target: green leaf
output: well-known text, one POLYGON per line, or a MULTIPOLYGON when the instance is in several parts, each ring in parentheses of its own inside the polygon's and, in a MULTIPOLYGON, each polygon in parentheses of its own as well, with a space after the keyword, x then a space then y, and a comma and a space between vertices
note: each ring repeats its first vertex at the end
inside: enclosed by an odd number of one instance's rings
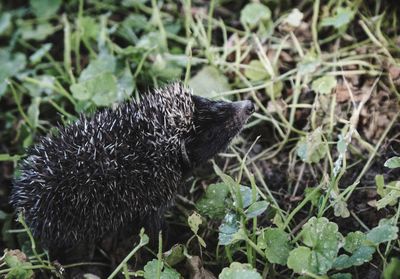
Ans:
POLYGON ((344 8, 342 7, 338 7, 334 16, 322 19, 321 24, 321 26, 332 26, 338 29, 345 26, 351 22, 356 12, 352 10, 348 7, 344 8))
POLYGON ((313 131, 314 132, 309 133, 298 142, 297 147, 297 154, 304 162, 311 163, 316 163, 320 161, 325 155, 327 151, 325 144, 322 140, 322 131, 321 127, 319 127, 313 131))
POLYGON ((169 266, 173 266, 181 262, 186 258, 185 253, 185 246, 182 244, 175 244, 171 249, 163 253, 164 260, 169 266))
POLYGON ((260 215, 268 208, 269 204, 267 201, 259 201, 250 205, 245 212, 246 217, 249 219, 256 217, 260 215))
POLYGON ((270 21, 271 17, 271 13, 270 9, 266 6, 260 3, 249 3, 241 10, 240 19, 242 25, 251 29, 255 27, 256 27, 263 22, 265 22, 270 21))
POLYGON ((274 98, 276 99, 282 95, 283 86, 283 82, 279 80, 274 82, 273 83, 268 85, 265 90, 268 95, 271 99, 274 98))
POLYGON ((129 98, 132 94, 136 86, 129 66, 126 66, 122 72, 123 73, 116 78, 118 78, 117 87, 117 102, 121 102, 129 98))
POLYGON ((160 279, 180 279, 181 277, 181 276, 176 270, 165 266, 163 272, 162 271, 160 279))
POLYGON ((257 246, 262 249, 265 249, 265 253, 267 258, 270 263, 276 263, 282 265, 286 265, 289 254, 291 247, 289 243, 289 235, 281 229, 277 228, 266 228, 263 232, 257 239, 257 246))
POLYGON ((388 186, 385 185, 384 179, 383 175, 375 175, 375 180, 377 188, 377 192, 382 198, 376 202, 378 211, 379 210, 389 205, 393 206, 397 204, 398 200, 400 197, 400 181, 393 181, 388 184, 388 186))
POLYGON ((188 82, 189 86, 193 89, 193 92, 197 95, 210 98, 217 96, 220 92, 230 91, 230 86, 226 78, 217 68, 210 66, 205 66, 193 77, 188 82))
POLYGON ((392 169, 396 168, 400 168, 400 157, 393 157, 389 159, 384 163, 384 166, 392 169))
POLYGON ((395 181, 391 183, 390 182, 388 186, 392 187, 390 188, 385 188, 384 194, 382 199, 378 200, 376 204, 378 210, 384 208, 389 205, 392 206, 396 205, 400 197, 400 181, 395 181))
POLYGON ((375 252, 375 248, 369 245, 366 235, 358 231, 356 232, 351 232, 346 236, 345 241, 344 249, 348 252, 353 253, 350 257, 347 255, 341 255, 336 259, 334 264, 334 268, 339 269, 343 269, 348 268, 352 266, 358 266, 363 264, 363 263, 371 261, 374 253, 375 252))
POLYGON ((375 248, 370 246, 362 246, 358 248, 357 248, 351 256, 345 255, 343 254, 336 258, 334 263, 333 268, 338 269, 344 269, 348 268, 352 266, 359 266, 363 264, 372 260, 373 255, 375 251, 375 248))
POLYGON ((20 29, 22 38, 25 40, 30 40, 41 41, 45 39, 56 31, 55 26, 54 26, 47 22, 43 23, 41 23, 35 26, 31 24, 22 25, 20 29))
POLYGON ((331 93, 334 88, 336 87, 337 83, 337 81, 335 77, 333 76, 323 76, 313 81, 312 84, 311 88, 316 92, 318 92, 322 94, 327 94, 331 93))
POLYGON ((227 267, 223 269, 218 278, 221 279, 245 279, 243 278, 250 279, 260 279, 262 278, 260 274, 249 264, 244 264, 236 262, 232 262, 229 268, 227 267))
POLYGON ((7 31, 11 26, 11 13, 2 11, 2 13, 0 15, 0 35, 4 35, 2 34, 7 32, 7 31))
POLYGON ((225 202, 226 199, 229 194, 229 187, 224 183, 218 183, 216 184, 212 184, 208 186, 205 195, 196 203, 196 207, 202 215, 206 215, 213 219, 222 219, 226 212, 227 208, 225 202))
POLYGON ((303 243, 312 249, 311 258, 311 264, 314 270, 316 270, 318 274, 324 274, 331 269, 340 247, 340 243, 343 237, 338 231, 338 225, 330 221, 324 217, 319 218, 313 217, 302 227, 301 235, 303 243))
MULTIPOLYGON (((138 41, 137 33, 138 34, 143 30, 148 29, 149 21, 146 16, 142 15, 144 14, 139 14, 133 13, 124 19, 120 25, 117 33, 129 42, 134 43, 132 44, 136 45, 138 41)), ((164 26, 168 33, 172 33, 167 29, 167 25, 164 26)), ((148 33, 148 30, 143 33, 148 33)), ((141 39, 145 38, 145 36, 141 39)))
POLYGON ((393 257, 390 261, 388 265, 387 264, 383 272, 383 279, 387 279, 400 278, 400 260, 399 258, 395 258, 393 257))
POLYGON ((251 80, 255 81, 267 79, 269 78, 269 75, 266 69, 262 63, 258 60, 251 60, 247 67, 245 68, 244 72, 245 76, 251 80))
POLYGON ((41 98, 40 97, 37 97, 33 98, 31 103, 28 109, 27 114, 30 122, 32 126, 36 128, 38 126, 39 122, 39 112, 40 114, 39 107, 41 102, 41 98))
POLYGON ((82 39, 87 40, 91 39, 95 40, 97 39, 100 32, 100 27, 98 22, 96 22, 95 18, 86 16, 84 17, 82 17, 80 21, 80 25, 82 33, 82 39))
POLYGON ((289 15, 284 19, 284 23, 287 24, 292 27, 295 28, 299 27, 301 23, 304 16, 302 12, 301 12, 296 8, 294 9, 293 9, 289 15))
POLYGON ((158 266, 158 261, 157 259, 153 259, 146 264, 143 269, 144 271, 144 278, 147 279, 156 278, 158 266))
POLYGON ((43 93, 46 96, 51 95, 53 92, 54 84, 56 80, 54 76, 46 75, 39 75, 35 77, 36 83, 27 82, 23 82, 24 88, 25 86, 28 90, 31 97, 42 97, 43 93))
MULTIPOLYGON (((148 262, 144 267, 144 279, 152 279, 157 278, 158 264, 159 264, 157 259, 153 259, 153 260, 148 262)), ((162 268, 160 279, 178 279, 180 278, 180 274, 175 270, 171 268, 164 266, 163 262, 161 262, 161 270, 162 268)))
POLYGON ((295 272, 301 274, 303 274, 307 272, 310 273, 317 273, 318 270, 315 267, 312 263, 312 252, 310 248, 302 246, 299 246, 291 251, 288 258, 287 262, 287 266, 295 272))
POLYGON ((117 98, 117 82, 115 76, 109 73, 105 73, 98 75, 94 78, 72 85, 70 89, 74 97, 79 100, 91 100, 98 106, 108 106, 115 102, 117 98))
POLYGON ((305 188, 304 193, 307 198, 309 198, 310 201, 313 206, 317 206, 319 202, 321 196, 321 192, 319 191, 317 191, 312 194, 312 193, 315 189, 310 187, 306 187, 308 188, 305 188), (312 197, 311 198, 308 196, 312 195, 312 197))
POLYGON ((277 226, 279 228, 284 229, 285 227, 285 225, 281 215, 276 210, 276 212, 272 220, 273 224, 277 226))
POLYGON ((390 224, 390 221, 386 219, 381 219, 378 226, 374 228, 367 233, 367 239, 377 245, 384 242, 388 242, 388 241, 397 239, 398 235, 397 234, 399 229, 397 226, 390 224))
POLYGON ((180 78, 182 73, 182 67, 178 65, 175 61, 171 61, 167 59, 162 55, 161 54, 157 54, 154 61, 151 66, 151 74, 165 81, 175 80, 180 78))
POLYGON ((11 54, 8 50, 4 49, 0 49, 0 66, 1 64, 0 71, 0 97, 4 94, 7 87, 7 79, 14 76, 22 70, 25 69, 26 63, 26 59, 25 55, 21 53, 17 53, 11 54))
POLYGON ((335 200, 334 207, 334 215, 338 217, 347 218, 350 216, 350 211, 348 210, 347 203, 342 199, 338 198, 335 200))
POLYGON ((204 240, 198 235, 198 231, 199 227, 202 223, 202 221, 201 217, 197 212, 193 212, 193 214, 192 215, 188 217, 188 222, 189 226, 194 233, 196 235, 199 242, 205 249, 206 245, 206 244, 204 240))
POLYGON ((17 250, 13 250, 9 251, 6 251, 5 257, 4 259, 6 263, 9 267, 15 267, 21 264, 22 260, 25 261, 26 261, 26 256, 22 256, 24 255, 21 251, 17 250))
POLYGON ((304 75, 310 74, 316 71, 319 66, 321 63, 322 62, 318 59, 313 54, 309 53, 310 54, 305 55, 302 59, 297 65, 298 70, 299 74, 304 75))
POLYGON ((4 260, 5 262, 11 269, 4 278, 9 279, 29 279, 33 277, 32 264, 29 262, 27 262, 27 258, 25 254, 19 250, 7 250, 5 251, 4 260))
POLYGON ((82 71, 79 78, 79 82, 87 81, 88 80, 92 79, 101 74, 106 73, 114 73, 116 66, 116 59, 115 57, 111 55, 106 53, 102 53, 95 59, 91 61, 90 62, 88 66, 82 71))
MULTIPOLYGON (((252 204, 253 201, 252 190, 250 187, 246 186, 240 185, 240 197, 242 202, 243 208, 244 209, 248 207, 252 204)), ((234 206, 238 206, 239 204, 239 197, 235 195, 233 204, 234 206)), ((256 199, 257 201, 259 197, 257 192, 256 199)))
POLYGON ((188 224, 192 231, 197 235, 199 227, 202 223, 202 221, 201 217, 197 212, 193 212, 188 218, 188 224))
POLYGON ((143 246, 149 243, 149 238, 147 234, 145 234, 145 231, 143 227, 140 231, 139 235, 140 239, 140 242, 138 246, 142 247, 143 246))
POLYGON ((230 212, 225 215, 223 221, 219 227, 219 235, 218 237, 219 241, 219 245, 228 245, 240 239, 239 232, 240 227, 239 216, 234 212, 230 212))
POLYGON ((78 84, 74 84, 70 88, 73 94, 73 96, 79 100, 91 100, 98 106, 107 106, 113 103, 123 101, 130 97, 133 91, 136 86, 133 79, 129 66, 119 69, 116 73, 116 58, 108 53, 102 53, 97 58, 92 60, 86 68, 81 73, 78 84))
POLYGON ((143 34, 143 35, 139 40, 136 45, 136 47, 141 48, 147 50, 153 50, 158 52, 162 52, 167 49, 166 48, 165 43, 162 39, 161 33, 157 32, 147 32, 143 34))
POLYGON ((39 18, 46 18, 56 14, 61 4, 61 0, 30 0, 30 5, 34 14, 39 18))
POLYGON ((365 234, 359 231, 355 231, 357 232, 349 232, 345 238, 345 244, 343 248, 347 251, 347 252, 352 253, 359 248, 364 245, 366 239, 367 239, 365 234))
MULTIPOLYGON (((9 271, 5 277, 5 279, 29 279, 33 278, 34 273, 33 273, 32 269, 27 268, 27 269, 21 266, 16 266, 18 267, 14 267, 9 271)), ((32 265, 30 264, 26 264, 30 267, 32 265)))
POLYGON ((127 18, 126 17, 122 23, 122 26, 127 29, 132 29, 133 32, 137 32, 147 28, 148 24, 148 19, 142 14, 130 14, 127 18))
MULTIPOLYGON (((225 174, 219 169, 217 165, 214 164, 214 169, 217 175, 220 176, 223 181, 229 188, 234 200, 233 205, 238 208, 243 209, 247 208, 249 206, 253 203, 253 200, 252 189, 249 187, 241 185, 235 181, 230 176, 225 174)), ((256 202, 259 198, 259 195, 260 194, 256 193, 256 202)))

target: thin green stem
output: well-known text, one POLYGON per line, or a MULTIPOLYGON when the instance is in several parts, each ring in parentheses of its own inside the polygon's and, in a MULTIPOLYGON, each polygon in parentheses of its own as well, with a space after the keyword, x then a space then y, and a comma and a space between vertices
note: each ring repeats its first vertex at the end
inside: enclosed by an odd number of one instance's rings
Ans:
POLYGON ((312 26, 311 25, 312 31, 312 35, 314 46, 318 54, 321 55, 321 50, 318 41, 318 28, 317 26, 319 13, 320 5, 320 0, 315 0, 314 3, 313 7, 313 11, 312 26))

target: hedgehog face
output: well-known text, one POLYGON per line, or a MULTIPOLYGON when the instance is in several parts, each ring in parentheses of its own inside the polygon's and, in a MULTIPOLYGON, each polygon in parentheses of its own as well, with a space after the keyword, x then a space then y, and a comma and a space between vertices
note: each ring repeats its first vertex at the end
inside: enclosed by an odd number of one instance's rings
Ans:
POLYGON ((192 96, 194 104, 194 112, 193 119, 195 128, 193 134, 189 136, 185 145, 188 159, 192 166, 197 166, 203 163, 225 149, 233 138, 239 133, 248 119, 254 111, 254 106, 252 102, 248 101, 230 102, 218 101, 214 101, 197 96, 192 96))

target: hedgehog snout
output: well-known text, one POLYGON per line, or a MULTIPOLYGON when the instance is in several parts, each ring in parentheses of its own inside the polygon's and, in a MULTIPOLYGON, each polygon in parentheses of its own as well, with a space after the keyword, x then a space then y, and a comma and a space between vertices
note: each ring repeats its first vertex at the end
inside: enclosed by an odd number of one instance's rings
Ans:
POLYGON ((244 100, 246 101, 242 101, 234 102, 234 105, 238 112, 238 113, 242 119, 246 121, 254 112, 255 110, 254 104, 250 101, 248 100, 244 100))

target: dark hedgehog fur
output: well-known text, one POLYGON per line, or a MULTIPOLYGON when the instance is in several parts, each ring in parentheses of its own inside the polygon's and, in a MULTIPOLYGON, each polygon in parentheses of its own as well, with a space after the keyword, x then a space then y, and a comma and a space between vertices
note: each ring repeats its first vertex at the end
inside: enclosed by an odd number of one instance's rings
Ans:
POLYGON ((175 195, 186 173, 224 149, 235 135, 240 131, 254 109, 250 101, 234 102, 213 101, 192 95, 190 90, 179 83, 175 83, 146 95, 138 102, 132 101, 120 105, 115 109, 103 109, 88 117, 83 115, 74 123, 65 127, 60 127, 56 133, 40 139, 39 143, 28 150, 28 156, 20 165, 20 177, 15 179, 11 197, 11 204, 24 214, 25 219, 33 234, 45 247, 67 247, 81 242, 98 241, 107 233, 114 233, 128 225, 142 225, 135 220, 142 222, 148 218, 160 217, 166 208, 173 204, 175 195))

